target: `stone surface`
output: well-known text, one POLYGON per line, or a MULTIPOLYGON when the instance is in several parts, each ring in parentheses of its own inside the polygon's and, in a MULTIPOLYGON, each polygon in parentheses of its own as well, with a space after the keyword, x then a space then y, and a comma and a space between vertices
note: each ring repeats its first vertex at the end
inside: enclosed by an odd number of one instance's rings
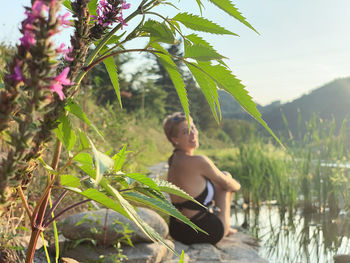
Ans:
POLYGON ((80 263, 76 260, 71 258, 65 257, 61 257, 61 263, 80 263))
MULTIPOLYGON (((111 245, 117 242, 121 238, 123 231, 123 225, 127 225, 132 232, 130 236, 132 243, 151 242, 147 236, 141 231, 135 223, 115 211, 108 210, 106 228, 106 232, 104 229, 106 214, 106 209, 99 209, 99 210, 80 213, 67 217, 61 225, 61 230, 64 237, 71 240, 88 239, 92 239, 96 240, 98 244, 111 245)), ((164 238, 168 235, 168 227, 164 219, 155 212, 146 208, 140 208, 136 211, 143 220, 164 238)))
MULTIPOLYGON (((188 246, 183 244, 179 242, 175 242, 175 250, 180 254, 182 250, 185 252, 185 262, 192 263, 211 263, 209 262, 232 263, 267 263, 269 262, 260 257, 257 251, 258 246, 257 241, 253 238, 241 232, 237 232, 236 234, 225 238, 217 244, 215 246, 210 244, 196 244, 188 246)), ((173 254, 172 260, 168 263, 173 263, 178 262, 179 259, 173 254)))
MULTIPOLYGON (((123 260, 123 262, 132 263, 154 263, 169 262, 172 256, 172 252, 163 245, 156 243, 139 243, 132 247, 122 247, 122 254, 127 256, 127 260, 123 260)), ((91 244, 82 243, 75 247, 67 248, 61 252, 62 256, 72 258, 80 262, 93 262, 110 263, 115 262, 117 253, 116 249, 112 247, 104 247, 89 245, 91 244)), ((166 240, 170 247, 174 248, 173 242, 169 240, 166 240)))
POLYGON ((334 261, 334 263, 350 263, 350 254, 339 254, 341 255, 336 255, 333 257, 334 261))

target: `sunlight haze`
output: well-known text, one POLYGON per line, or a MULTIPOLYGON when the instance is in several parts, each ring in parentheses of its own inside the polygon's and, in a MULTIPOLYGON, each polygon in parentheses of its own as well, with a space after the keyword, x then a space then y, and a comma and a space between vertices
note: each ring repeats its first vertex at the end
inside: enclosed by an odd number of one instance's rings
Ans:
MULTIPOLYGON (((349 11, 350 5, 349 0, 337 0, 333 1, 317 0, 239 0, 233 2, 247 19, 250 24, 260 33, 258 34, 244 25, 223 13, 215 7, 203 10, 203 16, 209 19, 239 35, 239 37, 231 36, 220 36, 198 33, 206 38, 220 53, 228 58, 225 62, 229 65, 233 72, 246 86, 250 94, 256 102, 265 105, 277 100, 284 102, 290 101, 337 78, 350 76, 350 36, 348 32, 350 21, 349 11)), ((29 0, 5 1, 2 6, 3 14, 0 18, 0 41, 15 43, 20 35, 18 29, 24 13, 23 5, 29 5, 29 0)), ((179 2, 190 13, 199 14, 199 10, 195 0, 179 2)), ((130 1, 133 10, 139 1, 130 1)), ((168 14, 170 18, 173 12, 169 6, 168 14)))

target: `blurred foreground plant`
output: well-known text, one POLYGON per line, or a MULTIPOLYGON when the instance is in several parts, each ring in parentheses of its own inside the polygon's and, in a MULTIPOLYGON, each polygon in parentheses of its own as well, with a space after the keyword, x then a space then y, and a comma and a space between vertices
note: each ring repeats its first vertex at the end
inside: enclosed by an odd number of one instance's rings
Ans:
MULTIPOLYGON (((8 201, 9 187, 16 187, 31 221, 32 233, 25 263, 32 263, 37 239, 46 228, 65 212, 83 203, 93 200, 120 213, 133 221, 154 241, 159 241, 168 246, 158 234, 141 220, 129 201, 152 207, 177 218, 201 231, 173 207, 161 192, 168 192, 193 200, 189 195, 165 181, 153 181, 144 175, 136 173, 128 174, 121 171, 125 156, 126 148, 115 154, 106 154, 96 149, 88 135, 71 125, 70 115, 74 115, 102 136, 85 114, 74 98, 81 88, 80 84, 85 75, 100 62, 104 62, 121 105, 116 65, 112 57, 124 53, 138 52, 156 55, 167 71, 173 83, 187 117, 189 117, 189 108, 185 85, 172 57, 159 43, 173 44, 178 36, 182 38, 185 52, 183 57, 175 59, 183 61, 193 75, 205 96, 217 121, 221 118, 217 89, 223 89, 232 94, 246 110, 273 134, 262 119, 253 102, 238 79, 234 76, 223 61, 225 57, 217 52, 206 40, 195 34, 184 35, 180 26, 193 30, 216 34, 236 35, 230 31, 200 16, 180 12, 173 18, 164 17, 162 13, 154 11, 161 5, 169 5, 176 7, 172 3, 161 0, 142 0, 129 16, 123 17, 123 10, 129 9, 131 5, 121 0, 64 0, 32 0, 30 7, 26 7, 26 17, 21 26, 22 37, 0 87, 0 133, 1 145, 6 144, 7 150, 0 157, 0 191, 2 204, 8 201), (47 171, 47 184, 33 211, 28 206, 23 189, 27 187, 40 162, 47 171), (71 47, 66 48, 63 43, 56 47, 52 38, 70 25, 73 20, 74 34, 71 38, 71 47), (84 196, 84 200, 65 208, 54 215, 58 206, 69 191, 84 196), (57 138, 50 166, 45 161, 42 156, 51 150, 45 145, 51 140, 54 129, 57 138), (126 49, 123 45, 133 40, 147 37, 148 43, 140 48, 126 49), (57 199, 50 205, 51 191, 55 189, 60 193, 57 199), (139 18, 137 25, 122 32, 130 21, 139 18), (70 13, 61 14, 60 10, 62 3, 71 13, 73 18, 69 20, 70 13), (65 150, 67 157, 61 158, 62 144, 65 150), (159 20, 149 19, 150 16, 159 20), (55 183, 59 179, 60 184, 55 183)), ((254 29, 229 0, 209 0, 215 5, 250 28, 254 29)), ((200 11, 204 5, 201 1, 197 0, 200 11)))

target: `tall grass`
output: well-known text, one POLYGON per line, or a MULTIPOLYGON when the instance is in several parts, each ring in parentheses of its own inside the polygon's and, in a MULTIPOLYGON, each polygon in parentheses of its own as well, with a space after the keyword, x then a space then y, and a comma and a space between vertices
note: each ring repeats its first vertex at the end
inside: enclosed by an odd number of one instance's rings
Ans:
POLYGON ((256 209, 264 202, 274 200, 278 205, 281 212, 292 211, 298 206, 302 207, 304 212, 317 211, 322 212, 327 210, 338 215, 340 209, 350 209, 350 170, 344 164, 349 160, 347 151, 344 146, 348 128, 346 120, 342 123, 341 127, 337 127, 334 120, 328 121, 319 119, 315 115, 310 121, 303 123, 299 119, 299 129, 296 135, 289 133, 290 137, 284 140, 288 150, 277 148, 271 143, 266 143, 263 138, 251 136, 251 140, 235 147, 233 151, 216 151, 212 150, 206 152, 222 170, 228 171, 241 182, 242 186, 241 194, 245 202, 256 209))

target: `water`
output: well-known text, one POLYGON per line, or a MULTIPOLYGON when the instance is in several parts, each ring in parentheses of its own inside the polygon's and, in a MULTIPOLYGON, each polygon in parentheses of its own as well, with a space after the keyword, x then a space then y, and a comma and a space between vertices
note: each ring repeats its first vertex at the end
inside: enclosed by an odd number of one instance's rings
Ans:
POLYGON ((313 214, 303 215, 299 212, 291 216, 288 214, 280 215, 276 206, 262 206, 259 213, 251 211, 250 213, 239 210, 233 211, 231 218, 231 225, 242 225, 254 236, 260 240, 261 247, 258 254, 272 263, 333 263, 333 256, 339 254, 350 254, 350 218, 345 216, 333 217, 327 213, 321 214, 313 214))

